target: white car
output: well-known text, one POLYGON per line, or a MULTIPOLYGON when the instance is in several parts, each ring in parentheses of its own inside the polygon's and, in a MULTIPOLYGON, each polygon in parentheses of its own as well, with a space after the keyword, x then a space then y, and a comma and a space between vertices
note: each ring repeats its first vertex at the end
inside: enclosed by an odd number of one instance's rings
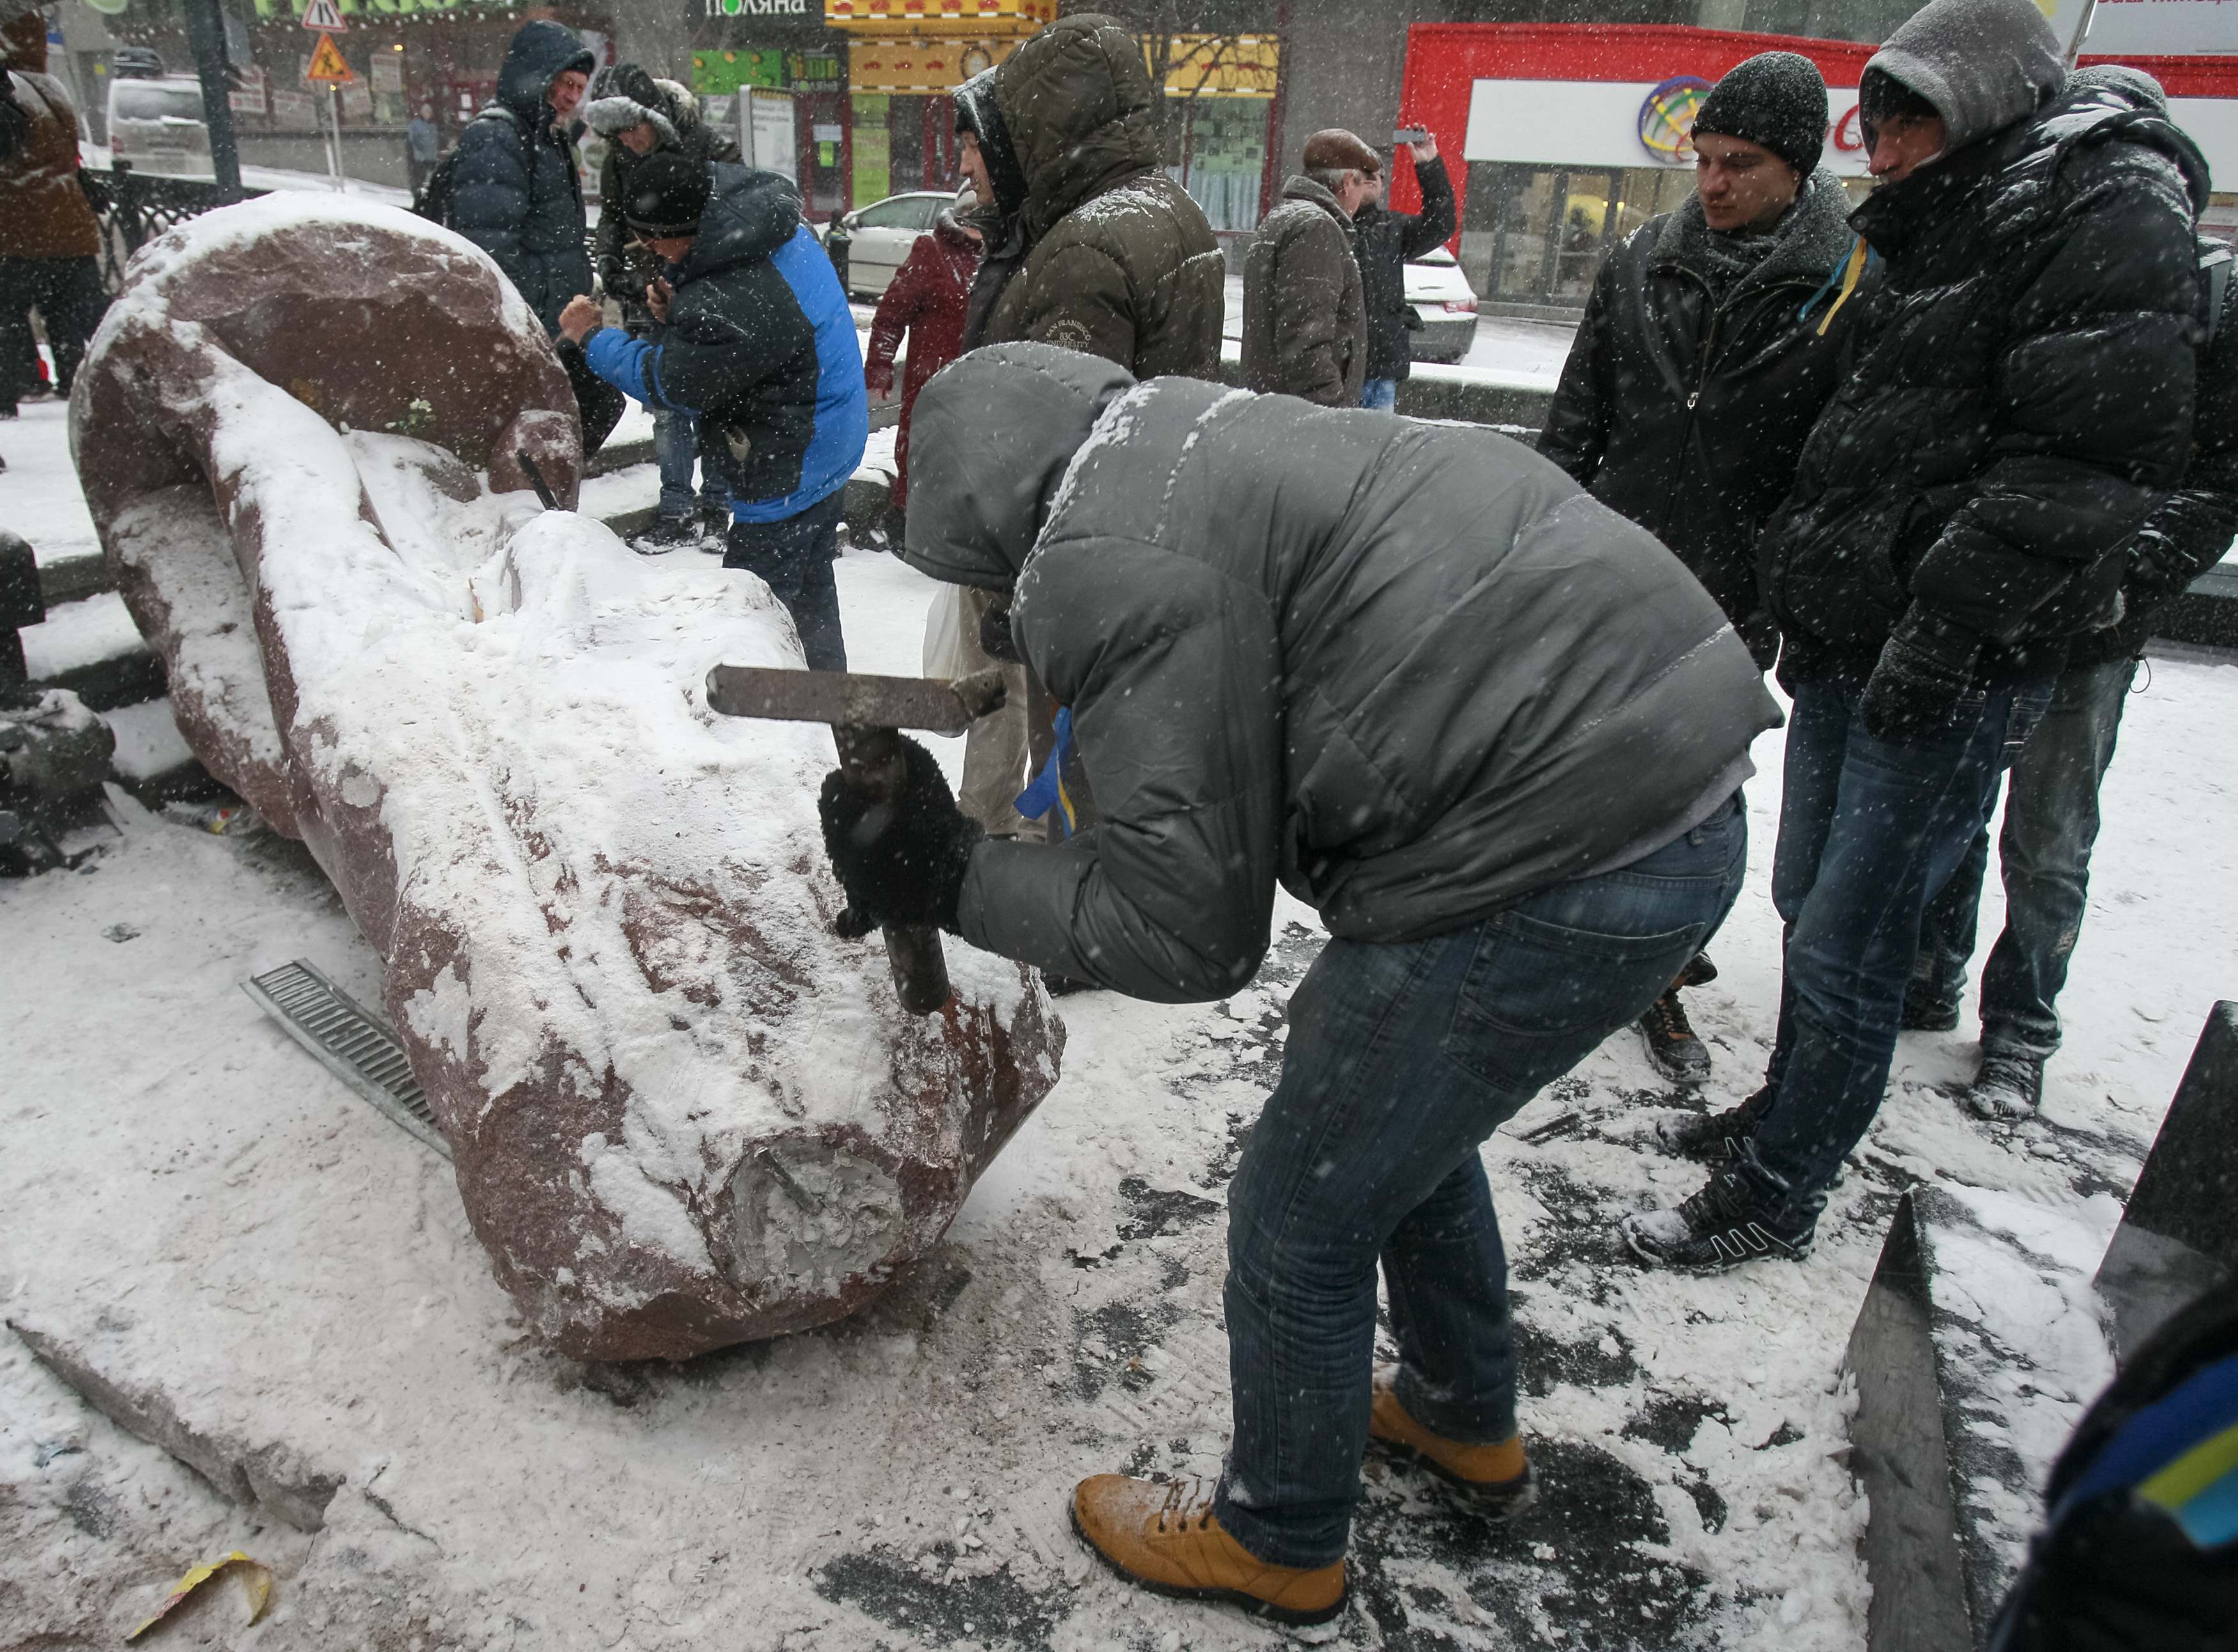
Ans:
POLYGON ((887 197, 844 215, 837 221, 850 238, 848 285, 851 296, 874 300, 881 295, 912 249, 917 239, 932 229, 939 210, 954 203, 954 193, 944 191, 914 191, 887 197))
POLYGON ((209 177, 213 170, 201 84, 194 77, 167 76, 161 78, 122 77, 112 80, 109 89, 108 117, 109 144, 113 160, 129 162, 136 171, 169 175, 209 177))
POLYGON ((1465 358, 1473 344, 1478 321, 1478 301, 1453 254, 1441 245, 1404 265, 1404 297, 1422 320, 1423 327, 1408 334, 1412 360, 1453 364, 1465 358))

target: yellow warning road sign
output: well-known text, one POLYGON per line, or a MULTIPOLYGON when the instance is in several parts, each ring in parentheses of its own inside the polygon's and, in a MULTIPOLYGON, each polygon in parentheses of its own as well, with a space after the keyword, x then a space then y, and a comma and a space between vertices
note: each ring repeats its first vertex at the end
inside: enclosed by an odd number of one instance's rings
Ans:
POLYGON ((340 51, 332 36, 322 34, 310 60, 305 77, 311 82, 338 84, 349 83, 357 78, 340 51))

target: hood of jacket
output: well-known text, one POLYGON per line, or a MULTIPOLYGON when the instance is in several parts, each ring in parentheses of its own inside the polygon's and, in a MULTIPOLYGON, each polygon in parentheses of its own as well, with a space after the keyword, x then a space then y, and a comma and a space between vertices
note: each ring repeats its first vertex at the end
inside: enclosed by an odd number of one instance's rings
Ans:
POLYGON ((1083 12, 1061 20, 1041 30, 995 70, 994 97, 1027 189, 1023 212, 1029 240, 1037 240, 1076 207, 1117 182, 1156 167, 1162 159, 1155 117, 1156 100, 1138 38, 1111 17, 1083 12))
POLYGON ((2109 65, 2076 75, 2054 113, 2061 146, 2119 141, 2142 143, 2166 155, 2182 171, 2195 214, 2203 213, 2209 203, 2211 183, 2209 164, 2192 138, 2169 119, 2166 95, 2151 76, 2120 65, 2109 65), (2094 111, 2110 110, 2109 116, 2096 116, 2094 111))
POLYGON ((4 62, 9 68, 29 74, 47 72, 48 62, 47 25, 43 13, 36 9, 8 19, 0 28, 0 45, 4 47, 4 62))
MULTIPOLYGON (((1774 228, 1775 244, 1756 268, 1734 284, 1734 293, 1803 275, 1820 281, 1851 250, 1856 236, 1848 221, 1851 208, 1839 176, 1822 165, 1805 182, 1794 203, 1774 228)), ((1679 207, 1669 213, 1657 235, 1655 261, 1693 268, 1706 260, 1712 235, 1698 195, 1690 194, 1679 207)))
POLYGON ((1945 154, 1956 153, 2030 115, 2064 87, 2067 76, 2063 50, 2053 30, 2032 0, 1934 0, 1897 30, 1867 64, 1867 72, 1878 68, 1933 104, 1944 121, 1948 135, 1945 154))
POLYGON ((769 258, 790 241, 801 223, 801 198, 793 184, 778 173, 730 164, 712 166, 712 194, 703 214, 694 243, 680 267, 679 283, 686 283, 745 263, 769 258))
POLYGON ((911 482, 904 559, 913 568, 948 583, 995 590, 1011 589, 1036 543, 1051 499, 1106 409, 1136 382, 1128 371, 1101 358, 1037 343, 1018 342, 982 347, 940 370, 918 395, 910 431, 911 482))
POLYGON ((1354 217, 1345 211, 1333 192, 1304 173, 1286 179, 1280 199, 1308 202, 1326 211, 1349 235, 1354 231, 1354 217))
POLYGON ((532 132, 551 120, 547 94, 553 79, 572 69, 589 75, 595 69, 595 57, 573 32, 554 21, 535 20, 522 25, 511 40, 497 81, 496 101, 520 118, 532 132))

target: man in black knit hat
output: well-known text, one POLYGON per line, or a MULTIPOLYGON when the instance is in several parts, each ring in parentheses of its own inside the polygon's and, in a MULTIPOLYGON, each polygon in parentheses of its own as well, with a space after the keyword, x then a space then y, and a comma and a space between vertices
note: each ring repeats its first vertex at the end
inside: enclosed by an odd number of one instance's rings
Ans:
MULTIPOLYGON (((1854 247, 1840 180, 1818 166, 1827 116, 1827 91, 1814 63, 1794 53, 1769 51, 1736 66, 1715 86, 1693 125, 1698 191, 1678 208, 1648 221, 1611 254, 1599 272, 1540 440, 1540 450, 1604 502, 1660 537, 1716 598, 1761 666, 1771 666, 1779 642, 1758 580, 1754 545, 1763 524, 1788 491, 1809 426, 1835 390, 1849 308, 1835 311, 1831 283, 1854 247)), ((1678 999, 1679 988, 1714 978, 1705 956, 1696 960, 1639 1023, 1652 1064, 1671 1081, 1696 1086, 1708 1080, 1711 1059, 1678 999)))

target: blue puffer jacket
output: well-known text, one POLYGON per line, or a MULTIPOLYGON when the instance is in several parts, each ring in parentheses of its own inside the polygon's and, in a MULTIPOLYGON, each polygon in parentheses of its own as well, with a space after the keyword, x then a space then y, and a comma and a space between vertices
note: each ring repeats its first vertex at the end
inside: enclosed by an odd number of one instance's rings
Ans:
POLYGON ((553 128, 556 116, 546 94, 554 78, 571 69, 590 73, 595 61, 573 32, 552 21, 526 23, 513 38, 500 71, 495 102, 467 127, 458 142, 451 226, 490 253, 548 330, 556 334, 559 313, 571 297, 593 290, 585 208, 571 147, 553 128))
POLYGON ((861 462, 868 436, 867 396, 856 324, 828 255, 800 217, 800 198, 792 183, 776 173, 718 163, 712 169, 713 190, 691 252, 667 276, 674 290, 669 323, 650 340, 633 340, 619 328, 604 328, 586 340, 589 363, 609 382, 650 406, 686 408, 702 418, 702 453, 720 462, 730 480, 736 520, 778 521, 798 514, 842 487, 861 462))

